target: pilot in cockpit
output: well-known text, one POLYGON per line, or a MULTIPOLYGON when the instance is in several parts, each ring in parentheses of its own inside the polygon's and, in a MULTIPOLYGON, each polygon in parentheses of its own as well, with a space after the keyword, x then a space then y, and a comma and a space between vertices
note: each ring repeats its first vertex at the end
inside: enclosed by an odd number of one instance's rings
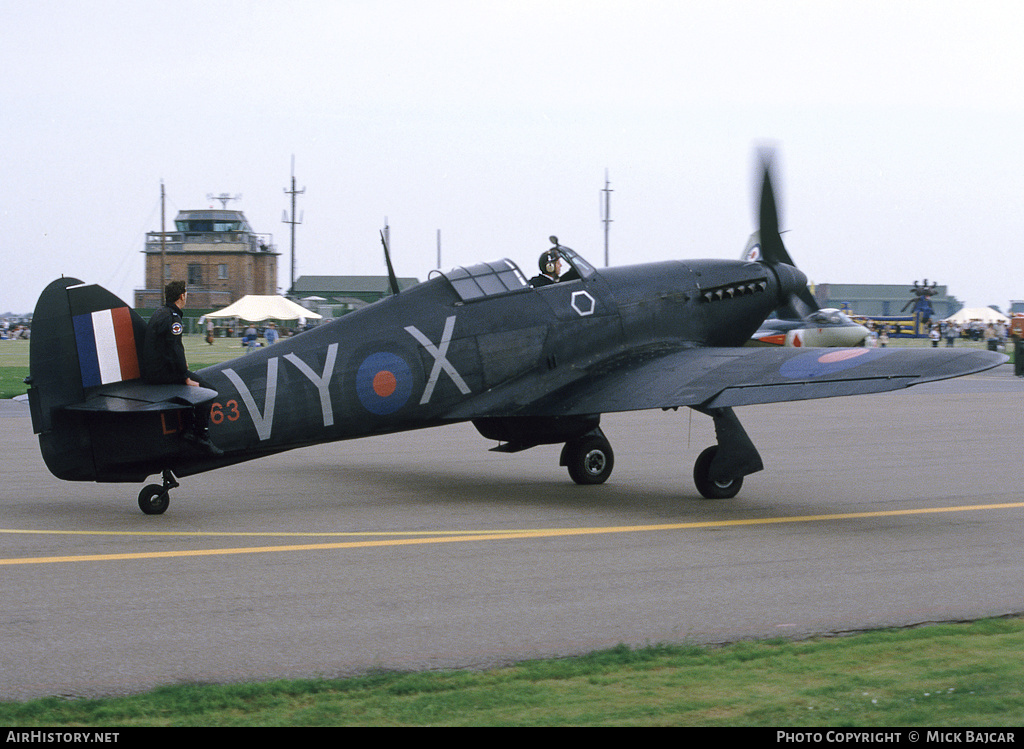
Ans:
POLYGON ((550 285, 556 283, 560 280, 562 261, 561 255, 556 248, 552 248, 541 254, 538 263, 541 273, 530 279, 530 285, 535 288, 550 285))
POLYGON ((540 255, 539 266, 541 274, 530 279, 530 286, 536 288, 562 282, 573 281, 591 277, 596 271, 569 247, 559 244, 557 236, 550 236, 553 246, 540 255), (562 274, 563 264, 568 267, 562 274))

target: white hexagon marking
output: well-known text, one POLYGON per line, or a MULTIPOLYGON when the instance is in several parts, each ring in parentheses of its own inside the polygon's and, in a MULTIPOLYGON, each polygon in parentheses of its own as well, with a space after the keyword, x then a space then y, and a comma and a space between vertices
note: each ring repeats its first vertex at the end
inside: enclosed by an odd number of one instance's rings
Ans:
POLYGON ((596 308, 596 303, 593 297, 586 291, 576 291, 572 293, 571 307, 581 316, 587 316, 593 314, 596 308), (578 302, 579 299, 585 299, 585 302, 578 302))

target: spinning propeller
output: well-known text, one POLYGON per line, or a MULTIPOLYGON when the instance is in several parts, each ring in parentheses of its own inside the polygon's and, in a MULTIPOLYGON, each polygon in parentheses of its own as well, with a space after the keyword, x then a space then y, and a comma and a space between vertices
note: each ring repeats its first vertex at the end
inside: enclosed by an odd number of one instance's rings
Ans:
POLYGON ((776 311, 779 317, 785 319, 801 319, 820 308, 807 286, 807 278, 795 265, 785 247, 780 234, 778 212, 772 181, 774 153, 768 149, 760 153, 762 173, 761 191, 758 208, 758 231, 752 241, 760 242, 760 254, 748 258, 762 263, 770 268, 778 280, 780 291, 780 303, 776 311))

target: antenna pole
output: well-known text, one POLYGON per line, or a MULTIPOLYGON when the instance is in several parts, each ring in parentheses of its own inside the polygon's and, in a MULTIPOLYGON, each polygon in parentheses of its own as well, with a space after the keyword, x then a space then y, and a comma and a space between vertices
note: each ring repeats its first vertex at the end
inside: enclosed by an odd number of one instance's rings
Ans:
POLYGON ((291 196, 291 217, 285 216, 283 222, 291 225, 291 261, 289 294, 294 294, 295 274, 296 267, 295 256, 295 226, 301 223, 301 219, 296 219, 296 195, 305 193, 305 187, 301 190, 296 190, 296 182, 294 172, 294 166, 295 162, 294 155, 292 155, 291 162, 291 190, 286 189, 283 191, 291 196))
POLYGON ((392 265, 387 237, 388 229, 387 224, 380 234, 383 246, 389 281, 390 290, 392 295, 398 295, 401 291, 392 265))
POLYGON ((437 231, 437 255, 436 268, 439 269, 441 268, 441 231, 439 228, 437 231))
POLYGON ((608 171, 606 168, 605 173, 605 187, 601 192, 603 193, 602 214, 602 221, 604 224, 604 264, 607 268, 609 264, 609 231, 612 220, 610 217, 610 194, 614 191, 610 189, 610 183, 608 177, 608 171))
POLYGON ((207 199, 211 201, 217 200, 222 202, 222 210, 226 210, 227 203, 233 200, 240 200, 243 195, 231 195, 227 193, 222 193, 219 195, 208 194, 207 199))
POLYGON ((157 285, 157 289, 160 295, 157 305, 158 307, 162 302, 162 289, 165 284, 166 278, 166 243, 165 220, 165 191, 163 179, 161 181, 161 258, 159 271, 157 277, 158 281, 157 285))

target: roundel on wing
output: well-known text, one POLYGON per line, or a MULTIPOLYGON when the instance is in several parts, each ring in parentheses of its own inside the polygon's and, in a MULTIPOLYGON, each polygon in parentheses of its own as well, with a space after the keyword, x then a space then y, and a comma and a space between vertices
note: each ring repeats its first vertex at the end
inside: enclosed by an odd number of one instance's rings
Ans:
POLYGON ((839 349, 816 349, 785 361, 780 368, 780 374, 786 378, 801 379, 828 375, 867 363, 886 355, 892 350, 881 348, 843 348, 839 349))
POLYGON ((369 411, 375 414, 384 415, 393 413, 406 404, 412 391, 412 373, 406 361, 397 355, 387 352, 379 352, 368 355, 359 366, 356 375, 356 391, 361 404, 369 411))

